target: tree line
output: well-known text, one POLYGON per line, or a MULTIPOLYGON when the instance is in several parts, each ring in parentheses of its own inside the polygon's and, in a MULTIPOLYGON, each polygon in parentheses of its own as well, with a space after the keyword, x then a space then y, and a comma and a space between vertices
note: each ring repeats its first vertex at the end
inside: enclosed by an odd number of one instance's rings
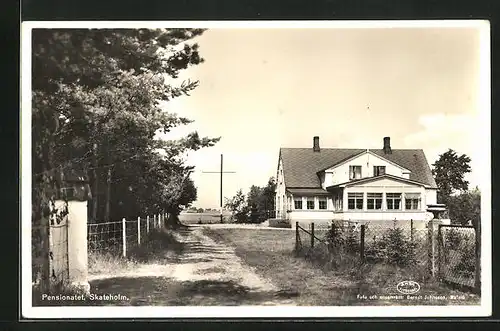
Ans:
POLYGON ((274 210, 275 201, 274 203, 276 184, 275 180, 272 176, 268 181, 267 185, 263 187, 252 185, 249 189, 248 193, 244 194, 242 190, 238 190, 234 196, 225 200, 225 208, 231 211, 233 219, 237 222, 242 223, 259 223, 264 221, 271 217, 274 210))
POLYGON ((195 131, 180 139, 158 139, 158 134, 166 134, 176 127, 189 124, 192 120, 168 111, 168 101, 181 96, 188 96, 198 85, 198 81, 178 81, 180 72, 190 67, 204 63, 194 38, 203 34, 204 29, 33 29, 32 34, 32 149, 33 223, 38 222, 47 209, 47 204, 58 188, 58 172, 68 169, 77 169, 88 175, 92 198, 89 202, 89 221, 98 222, 163 212, 168 212, 172 217, 169 222, 177 225, 179 211, 196 199, 196 188, 189 175, 193 168, 185 162, 187 152, 215 145, 220 138, 202 137, 195 131))

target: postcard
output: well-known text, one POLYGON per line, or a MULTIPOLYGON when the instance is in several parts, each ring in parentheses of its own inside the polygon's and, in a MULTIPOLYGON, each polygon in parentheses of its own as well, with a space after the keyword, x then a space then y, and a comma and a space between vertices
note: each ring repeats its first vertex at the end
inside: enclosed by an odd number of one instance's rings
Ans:
POLYGON ((240 21, 22 22, 21 55, 22 273, 22 315, 26 318, 196 318, 417 317, 490 316, 491 308, 490 25, 486 20, 449 21, 240 21))

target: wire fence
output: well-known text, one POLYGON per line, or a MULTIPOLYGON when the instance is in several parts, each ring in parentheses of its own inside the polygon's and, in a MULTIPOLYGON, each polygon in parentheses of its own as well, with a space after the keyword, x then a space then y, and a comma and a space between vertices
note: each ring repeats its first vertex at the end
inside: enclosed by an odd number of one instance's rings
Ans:
POLYGON ((478 266, 476 259, 476 236, 475 229, 471 226, 440 226, 439 231, 439 238, 438 242, 440 255, 439 253, 438 269, 439 276, 443 281, 471 287, 476 286, 476 269, 478 266))
POLYGON ((88 224, 88 254, 109 254, 126 256, 129 251, 141 245, 145 240, 147 235, 154 230, 160 229, 167 215, 159 214, 158 215, 148 216, 131 220, 124 219, 118 221, 88 224))
POLYGON ((479 265, 480 257, 480 252, 475 229, 471 226, 440 225, 436 227, 432 222, 425 227, 414 226, 413 222, 391 222, 387 223, 373 222, 362 223, 349 221, 332 222, 327 225, 323 222, 317 224, 309 222, 308 227, 296 223, 296 233, 295 250, 297 255, 308 256, 314 256, 315 260, 332 263, 337 266, 357 261, 364 263, 383 263, 393 265, 410 270, 423 280, 433 277, 444 282, 479 290, 480 269, 479 265))
POLYGON ((101 254, 105 252, 115 254, 121 254, 123 242, 123 238, 122 221, 114 222, 106 222, 102 223, 88 224, 88 253, 97 253, 101 254))

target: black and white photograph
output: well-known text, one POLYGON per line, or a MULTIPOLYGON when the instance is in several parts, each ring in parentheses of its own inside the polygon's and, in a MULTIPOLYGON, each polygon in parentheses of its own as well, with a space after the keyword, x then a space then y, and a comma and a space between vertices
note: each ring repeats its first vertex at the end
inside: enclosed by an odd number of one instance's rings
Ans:
POLYGON ((381 317, 490 316, 491 308, 490 29, 487 20, 449 21, 305 21, 23 22, 22 27, 21 114, 22 228, 22 312, 25 317, 43 318, 140 317, 381 317))

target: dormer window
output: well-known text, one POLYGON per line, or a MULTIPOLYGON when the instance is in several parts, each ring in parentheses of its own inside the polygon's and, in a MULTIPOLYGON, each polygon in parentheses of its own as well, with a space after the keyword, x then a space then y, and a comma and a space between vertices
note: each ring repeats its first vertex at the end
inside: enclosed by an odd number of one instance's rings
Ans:
POLYGON ((383 175, 386 173, 386 167, 384 166, 374 166, 373 170, 374 176, 378 176, 383 175))
POLYGON ((350 166, 349 169, 349 178, 350 180, 357 179, 361 179, 361 166, 350 166))

